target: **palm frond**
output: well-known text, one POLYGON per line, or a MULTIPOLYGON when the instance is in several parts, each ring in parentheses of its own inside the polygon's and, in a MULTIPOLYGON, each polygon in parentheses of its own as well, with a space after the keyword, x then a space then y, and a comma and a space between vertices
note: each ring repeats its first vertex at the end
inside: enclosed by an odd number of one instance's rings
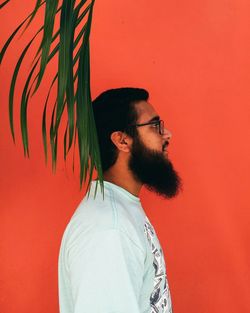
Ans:
MULTIPOLYGON (((41 27, 38 31, 29 42, 25 48, 22 52, 15 67, 11 82, 9 94, 9 115, 11 131, 14 142, 15 140, 14 128, 13 115, 14 98, 14 94, 17 78, 18 74, 23 60, 29 48, 35 39, 37 35, 41 32, 42 28, 41 27)), ((25 142, 24 144, 24 148, 25 152, 27 150, 26 147, 27 142, 25 142)))
MULTIPOLYGON (((49 136, 52 164, 52 169, 56 170, 59 131, 65 109, 67 109, 67 118, 63 141, 63 153, 65 161, 70 148, 75 150, 77 138, 80 166, 80 186, 86 181, 88 190, 95 169, 97 170, 98 180, 103 192, 103 178, 98 141, 91 102, 90 81, 90 62, 89 41, 92 19, 94 0, 36 0, 33 10, 14 31, 4 45, 0 53, 0 64, 16 34, 25 26, 24 32, 35 18, 41 8, 45 3, 44 23, 27 44, 19 57, 12 76, 9 95, 9 110, 10 126, 13 139, 15 141, 14 123, 13 119, 14 111, 14 97, 18 75, 22 64, 32 44, 42 35, 36 54, 32 62, 32 67, 24 84, 21 100, 20 115, 22 139, 24 155, 29 157, 28 122, 27 111, 30 98, 39 88, 43 80, 48 65, 53 58, 58 58, 58 67, 50 85, 44 105, 42 117, 42 136, 46 164, 48 156, 47 133, 47 119, 50 94, 53 87, 57 81, 57 91, 56 100, 50 118, 49 136), (55 30, 55 21, 58 17, 60 22, 59 29, 55 30)), ((0 8, 7 4, 9 0, 0 4, 0 8)), ((73 157, 73 171, 75 151, 73 157)))
POLYGON ((24 31, 26 30, 33 20, 37 13, 39 8, 44 1, 42 2, 41 0, 37 0, 36 3, 34 10, 32 12, 28 22, 26 26, 24 31))
MULTIPOLYGON (((19 25, 14 31, 8 39, 1 50, 0 55, 0 65, 1 63, 3 58, 10 44, 18 32, 28 19, 32 17, 33 12, 29 14, 19 25)), ((44 0, 40 5, 39 7, 41 7, 45 2, 44 0)), ((11 0, 7 1, 9 2, 11 0)))
POLYGON ((0 9, 4 7, 10 0, 8 0, 4 1, 4 2, 0 4, 0 9))
POLYGON ((44 30, 43 37, 39 50, 42 49, 40 68, 37 83, 35 89, 36 91, 39 86, 41 82, 47 65, 50 47, 52 42, 54 25, 56 13, 57 13, 58 0, 47 0, 49 1, 45 1, 45 11, 44 30))

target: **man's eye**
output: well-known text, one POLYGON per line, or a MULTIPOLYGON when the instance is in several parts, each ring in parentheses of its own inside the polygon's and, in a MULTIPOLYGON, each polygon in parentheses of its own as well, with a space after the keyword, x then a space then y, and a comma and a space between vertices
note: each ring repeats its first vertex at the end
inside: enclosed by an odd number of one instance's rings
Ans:
POLYGON ((157 124, 152 124, 153 129, 154 128, 158 128, 159 125, 157 124))

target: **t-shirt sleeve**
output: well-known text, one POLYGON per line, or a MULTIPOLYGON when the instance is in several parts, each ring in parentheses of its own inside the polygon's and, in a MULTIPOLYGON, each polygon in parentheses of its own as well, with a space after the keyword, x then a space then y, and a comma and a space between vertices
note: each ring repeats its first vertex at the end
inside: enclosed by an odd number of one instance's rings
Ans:
POLYGON ((74 313, 141 313, 139 306, 140 291, 143 283, 144 259, 144 254, 142 249, 124 233, 117 229, 110 229, 92 233, 88 235, 84 234, 77 237, 76 241, 72 243, 72 246, 68 253, 68 267, 73 301, 74 313))

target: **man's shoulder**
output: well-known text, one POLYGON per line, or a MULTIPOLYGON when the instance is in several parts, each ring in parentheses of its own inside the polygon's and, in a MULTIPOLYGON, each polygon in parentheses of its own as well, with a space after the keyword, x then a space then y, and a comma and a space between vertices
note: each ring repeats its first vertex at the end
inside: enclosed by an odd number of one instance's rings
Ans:
POLYGON ((71 223, 75 223, 83 225, 88 225, 92 224, 99 228, 117 228, 121 230, 125 228, 129 225, 136 228, 139 226, 140 222, 136 217, 136 214, 132 215, 131 208, 132 207, 128 208, 126 203, 120 201, 115 198, 110 197, 105 195, 104 201, 101 197, 93 198, 87 198, 87 196, 82 200, 71 219, 71 223))
POLYGON ((106 195, 103 200, 102 194, 94 198, 94 197, 86 195, 80 203, 68 224, 64 234, 65 239, 68 243, 73 242, 78 238, 89 238, 96 232, 115 229, 132 239, 140 246, 143 244, 143 237, 144 227, 143 219, 139 220, 136 214, 132 215, 131 210, 127 210, 126 204, 106 195))

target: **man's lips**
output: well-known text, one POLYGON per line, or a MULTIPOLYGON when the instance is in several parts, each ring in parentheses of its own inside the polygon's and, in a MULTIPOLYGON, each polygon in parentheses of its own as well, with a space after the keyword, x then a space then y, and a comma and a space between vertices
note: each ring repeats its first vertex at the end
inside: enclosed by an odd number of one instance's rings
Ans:
POLYGON ((167 149, 168 144, 169 146, 169 142, 165 142, 163 145, 162 150, 164 153, 167 149))

